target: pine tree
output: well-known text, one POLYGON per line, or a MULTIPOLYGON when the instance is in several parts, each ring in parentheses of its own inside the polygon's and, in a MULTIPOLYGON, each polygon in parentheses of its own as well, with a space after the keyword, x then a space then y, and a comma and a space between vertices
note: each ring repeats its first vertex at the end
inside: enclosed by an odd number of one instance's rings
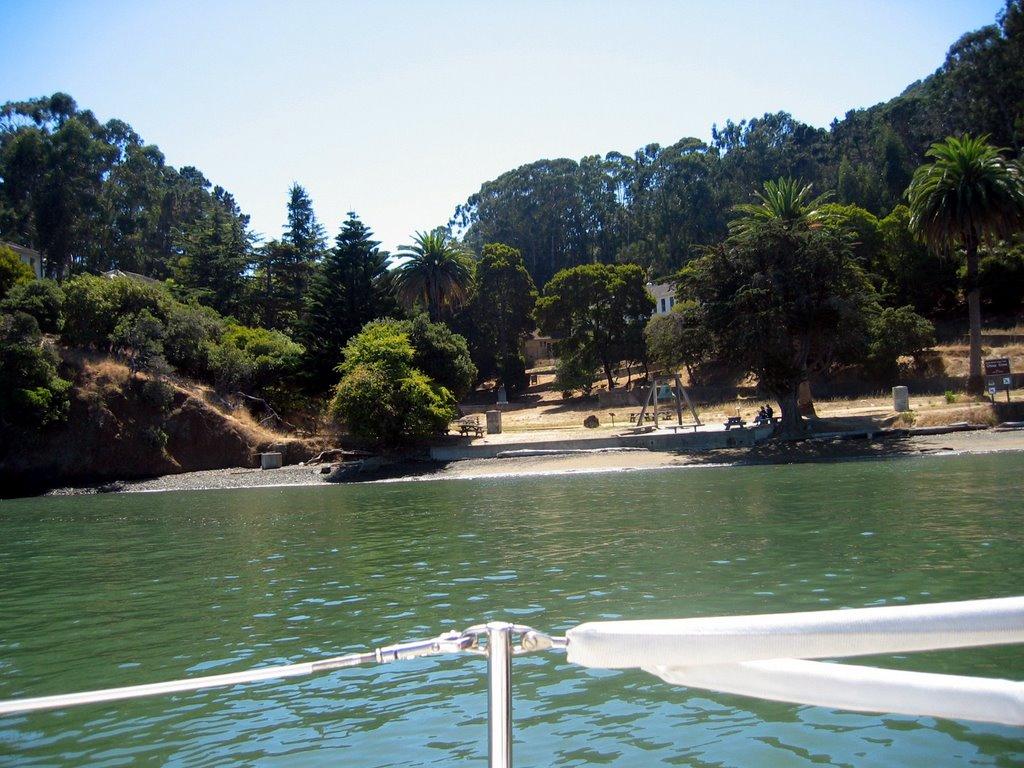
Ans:
POLYGON ((397 308, 394 300, 387 267, 388 253, 379 249, 377 241, 372 240, 372 232, 360 221, 355 213, 350 212, 336 239, 334 248, 328 251, 314 273, 307 292, 303 327, 301 336, 307 351, 307 366, 314 389, 322 392, 337 379, 334 370, 341 361, 343 347, 368 321, 394 313, 397 308))
POLYGON ((309 195, 301 185, 294 183, 289 191, 287 222, 281 241, 289 248, 279 253, 283 258, 278 266, 276 278, 277 286, 276 290, 279 306, 280 327, 293 332, 299 327, 306 291, 316 266, 322 259, 326 251, 325 231, 322 225, 317 221, 309 195))

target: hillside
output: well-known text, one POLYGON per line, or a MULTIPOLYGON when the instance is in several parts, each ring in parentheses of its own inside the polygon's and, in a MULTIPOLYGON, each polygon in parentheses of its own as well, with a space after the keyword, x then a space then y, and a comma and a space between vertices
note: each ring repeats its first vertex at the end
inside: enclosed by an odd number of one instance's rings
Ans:
POLYGON ((20 445, 0 459, 0 496, 15 496, 61 486, 95 484, 207 469, 254 466, 259 452, 273 448, 284 451, 286 463, 301 461, 317 451, 314 440, 283 435, 259 425, 243 408, 232 411, 213 402, 211 389, 180 377, 156 380, 141 374, 132 379, 126 366, 108 357, 62 347, 62 373, 73 382, 68 420, 47 429, 34 441, 20 445))

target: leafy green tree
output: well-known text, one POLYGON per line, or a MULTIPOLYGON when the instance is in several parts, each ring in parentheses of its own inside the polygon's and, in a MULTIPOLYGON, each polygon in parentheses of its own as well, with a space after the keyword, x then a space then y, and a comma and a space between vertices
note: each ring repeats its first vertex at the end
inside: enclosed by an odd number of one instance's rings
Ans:
POLYGON ((680 298, 695 301, 694 318, 713 341, 717 357, 757 376, 761 387, 780 403, 783 434, 797 435, 804 429, 798 406, 798 389, 808 376, 808 363, 815 351, 826 355, 828 350, 867 338, 867 321, 877 307, 874 291, 853 256, 849 236, 835 228, 819 226, 809 188, 790 180, 766 182, 760 205, 739 207, 739 215, 725 244, 711 249, 681 273, 680 298))
POLYGON ((339 369, 342 377, 336 388, 330 409, 334 416, 343 420, 352 434, 385 446, 392 446, 413 440, 427 438, 443 430, 457 414, 454 397, 446 388, 438 385, 425 374, 413 366, 414 351, 407 335, 396 322, 378 321, 370 323, 346 344, 343 362, 339 369))
POLYGON ((644 330, 644 336, 649 357, 653 365, 660 369, 674 372, 681 366, 685 367, 690 381, 694 382, 694 370, 709 354, 710 342, 704 329, 693 318, 694 306, 677 303, 669 313, 656 315, 649 320, 644 330))
POLYGON ((1024 233, 1012 239, 980 249, 979 272, 979 285, 983 297, 987 302, 988 311, 1007 314, 1019 312, 1024 304, 1024 233))
POLYGON ((361 222, 356 214, 350 212, 335 240, 335 247, 327 252, 315 271, 307 293, 303 324, 300 337, 307 350, 306 368, 314 390, 324 391, 335 378, 334 371, 341 360, 343 347, 367 322, 397 310, 387 267, 388 255, 372 237, 373 233, 361 222))
POLYGON ((427 311, 432 321, 436 322, 462 305, 469 296, 473 279, 472 270, 468 257, 460 245, 452 239, 445 229, 438 228, 430 232, 415 234, 413 245, 403 247, 396 255, 407 260, 396 268, 395 281, 398 296, 409 309, 419 306, 427 311))
POLYGON ((65 418, 68 411, 70 383, 58 375, 56 353, 44 343, 35 319, 24 313, 0 314, 0 453, 15 447, 17 438, 31 435, 47 425, 65 418))
POLYGON ((644 327, 654 310, 654 301, 646 290, 643 270, 635 265, 617 265, 589 264, 561 271, 546 285, 536 305, 536 318, 541 331, 559 339, 557 347, 560 356, 582 356, 584 350, 593 355, 603 369, 610 390, 614 387, 613 371, 621 361, 643 359, 646 355, 642 347, 644 327))
POLYGON ((24 263, 13 249, 0 244, 0 299, 2 299, 17 285, 28 282, 34 279, 35 275, 29 265, 24 263))
POLYGON ((916 171, 907 192, 911 213, 910 226, 933 250, 942 255, 950 255, 958 247, 963 247, 966 258, 966 288, 969 314, 970 356, 968 390, 978 394, 984 389, 981 368, 981 303, 978 283, 979 263, 979 247, 985 242, 1011 235, 1024 224, 1024 172, 1018 162, 1005 160, 999 150, 987 143, 987 136, 976 138, 965 135, 961 137, 950 137, 933 145, 926 154, 934 161, 922 166, 916 171))
POLYGON ((890 383, 896 380, 898 372, 898 359, 904 356, 918 357, 921 353, 935 344, 934 324, 917 314, 910 305, 898 308, 886 307, 874 316, 869 324, 871 337, 865 366, 882 382, 890 383))
POLYGON ((556 363, 556 384, 565 396, 570 396, 574 390, 580 390, 585 398, 591 395, 595 380, 595 375, 600 367, 600 362, 591 345, 586 344, 575 348, 570 352, 559 357, 556 363))
POLYGON ((930 315, 947 312, 956 305, 959 285, 956 261, 951 259, 936 260, 928 248, 910 229, 911 210, 905 205, 897 205, 879 224, 880 249, 874 271, 881 281, 879 288, 887 303, 895 306, 912 305, 918 313, 930 315))
POLYGON ((421 314, 409 321, 382 321, 395 323, 407 335, 414 352, 412 364, 439 385, 449 390, 456 399, 461 399, 470 391, 477 376, 477 370, 472 361, 466 340, 460 335, 453 332, 445 323, 431 323, 426 315, 421 314))
POLYGON ((456 328, 469 342, 474 360, 482 376, 496 376, 511 398, 525 386, 525 360, 522 349, 523 342, 534 328, 533 312, 537 297, 537 292, 519 251, 503 244, 491 243, 484 246, 482 254, 476 266, 476 278, 473 295, 465 312, 456 319, 456 328))
POLYGON ((47 333, 59 333, 63 325, 63 311, 64 293, 55 281, 44 279, 19 283, 12 288, 0 305, 0 311, 12 313, 23 312, 35 318, 42 332, 47 333))

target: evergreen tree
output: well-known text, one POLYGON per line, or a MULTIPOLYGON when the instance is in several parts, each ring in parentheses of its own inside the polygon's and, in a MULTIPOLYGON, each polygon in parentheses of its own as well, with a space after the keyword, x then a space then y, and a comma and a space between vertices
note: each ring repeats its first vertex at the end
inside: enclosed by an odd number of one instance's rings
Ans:
POLYGON ((251 262, 252 236, 248 231, 248 216, 241 214, 232 196, 217 186, 213 192, 214 202, 203 216, 179 237, 179 248, 182 254, 178 261, 175 279, 184 289, 202 303, 212 307, 222 314, 233 314, 241 310, 246 286, 244 275, 251 262))
POLYGON ((379 243, 371 239, 373 234, 359 219, 355 213, 350 212, 336 239, 334 248, 328 251, 314 273, 307 292, 301 338, 307 350, 307 366, 312 380, 311 384, 318 391, 326 389, 336 378, 334 370, 341 361, 343 346, 369 321, 395 311, 387 267, 388 253, 379 249, 379 243))
POLYGON ((287 248, 277 250, 275 254, 279 259, 276 271, 276 291, 280 319, 279 326, 291 331, 298 329, 306 292, 317 264, 322 260, 326 250, 325 231, 323 226, 317 221, 309 195, 301 185, 294 182, 289 191, 289 199, 287 207, 287 224, 281 240, 287 248))

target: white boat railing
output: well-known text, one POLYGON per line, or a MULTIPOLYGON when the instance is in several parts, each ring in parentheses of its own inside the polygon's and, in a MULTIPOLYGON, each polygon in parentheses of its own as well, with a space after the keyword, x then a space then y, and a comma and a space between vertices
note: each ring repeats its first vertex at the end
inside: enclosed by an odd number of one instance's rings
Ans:
POLYGON ((813 661, 863 655, 1024 643, 1024 597, 959 602, 783 614, 640 621, 590 622, 571 628, 564 637, 551 636, 522 625, 493 622, 423 640, 304 663, 264 667, 248 671, 86 692, 0 701, 0 716, 309 675, 370 663, 386 663, 428 656, 467 653, 488 657, 488 747, 490 768, 509 768, 512 764, 511 663, 514 656, 535 651, 568 650, 568 662, 595 668, 640 668, 675 684, 774 700, 867 712, 882 712, 991 722, 1024 727, 1024 682, 907 671, 813 661))

